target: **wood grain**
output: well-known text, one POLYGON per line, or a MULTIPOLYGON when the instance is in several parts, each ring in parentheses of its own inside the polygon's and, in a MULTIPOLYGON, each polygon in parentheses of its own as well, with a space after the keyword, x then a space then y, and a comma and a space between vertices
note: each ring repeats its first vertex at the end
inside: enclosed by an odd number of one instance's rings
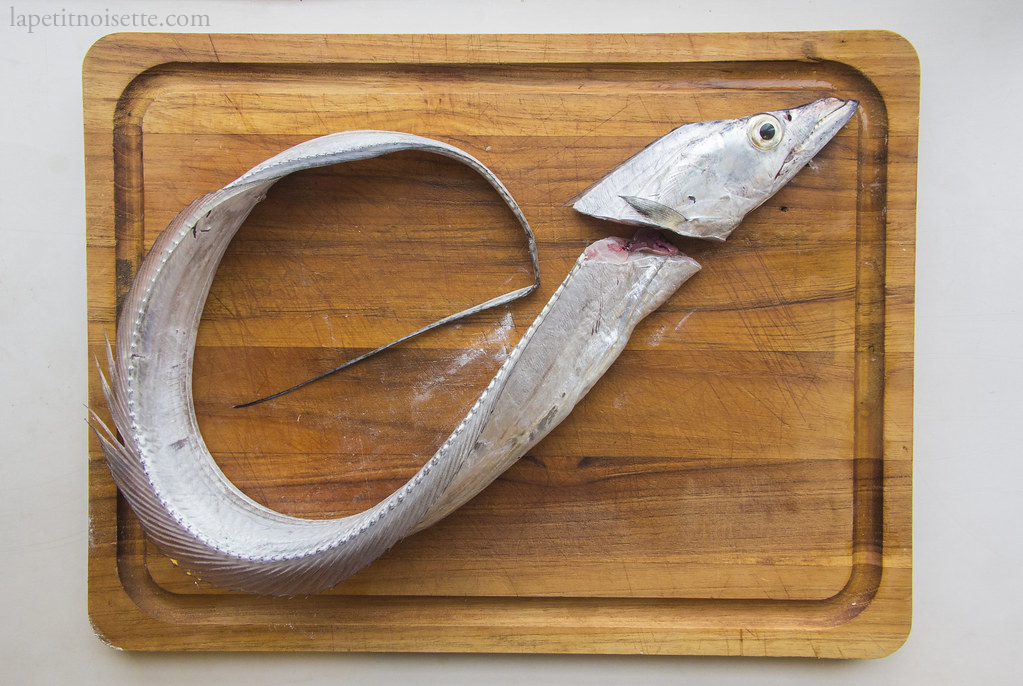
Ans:
MULTIPOLYGON (((318 135, 359 127, 403 130, 456 144, 489 165, 521 204, 537 235, 543 284, 535 296, 423 337, 275 402, 235 411, 229 406, 291 385, 446 314, 531 281, 515 220, 484 181, 458 164, 413 152, 297 174, 279 183, 246 222, 220 267, 199 329, 193 391, 203 436, 224 472, 252 498, 288 514, 328 518, 359 511, 412 475, 463 414, 588 242, 627 229, 576 214, 565 203, 639 148, 680 124, 800 104, 825 95, 860 99, 860 112, 815 161, 719 246, 678 239, 678 245, 705 265, 703 271, 637 329, 628 349, 568 420, 489 488, 439 525, 405 540, 357 576, 321 596, 273 600, 224 591, 187 576, 150 546, 114 488, 97 443, 90 445, 89 615, 102 639, 125 649, 478 651, 883 656, 902 644, 910 625, 913 305, 918 62, 910 44, 884 31, 780 34, 511 36, 292 36, 119 34, 98 41, 84 61, 90 355, 102 356, 105 334, 112 337, 117 306, 149 245, 180 208, 286 147, 318 135)), ((100 387, 90 358, 90 405, 102 409, 100 387)))

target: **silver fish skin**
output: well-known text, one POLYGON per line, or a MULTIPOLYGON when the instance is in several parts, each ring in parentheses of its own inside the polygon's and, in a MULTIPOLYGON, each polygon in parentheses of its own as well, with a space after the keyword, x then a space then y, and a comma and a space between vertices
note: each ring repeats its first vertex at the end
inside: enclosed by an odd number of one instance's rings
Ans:
POLYGON ((150 539, 160 550, 200 578, 225 588, 267 595, 311 594, 330 588, 366 566, 402 538, 441 519, 474 496, 556 427, 598 380, 624 348, 634 327, 700 269, 698 264, 661 239, 639 237, 630 242, 616 237, 598 241, 587 249, 455 431, 411 480, 379 503, 359 514, 331 520, 313 520, 283 515, 257 503, 236 488, 217 467, 198 432, 187 376, 178 364, 159 360, 166 347, 158 341, 136 347, 130 370, 109 359, 112 382, 103 386, 121 441, 95 416, 95 427, 113 477, 150 539))
POLYGON ((853 116, 859 106, 856 100, 825 98, 795 108, 760 113, 737 119, 693 123, 680 126, 637 153, 581 194, 573 203, 574 209, 588 215, 627 224, 664 229, 683 236, 724 241, 747 214, 770 198, 816 155, 853 116))
POLYGON ((587 247, 567 277, 519 343, 505 383, 495 402, 491 418, 480 432, 473 450, 442 495, 412 531, 420 531, 448 515, 482 490, 559 425, 623 351, 636 325, 662 304, 699 270, 701 266, 651 229, 640 229, 631 240, 611 236, 587 247))
POLYGON ((229 589, 269 595, 294 595, 318 592, 334 586, 377 558, 397 541, 469 499, 562 420, 620 352, 637 322, 667 299, 699 266, 657 236, 604 240, 587 250, 465 417, 428 462, 402 487, 362 513, 336 519, 314 520, 283 515, 252 500, 231 483, 215 463, 198 428, 191 388, 195 339, 204 304, 222 254, 247 215, 275 181, 292 171, 405 149, 421 149, 451 156, 482 172, 516 211, 510 196, 487 169, 461 151, 435 141, 393 132, 351 132, 309 141, 279 155, 230 184, 191 203, 160 235, 139 271, 124 304, 117 328, 116 353, 108 347, 108 382, 103 378, 103 389, 116 433, 94 415, 92 421, 114 480, 151 541, 167 555, 200 578, 229 589))
POLYGON ((487 419, 501 379, 495 379, 445 445, 407 486, 370 510, 342 520, 306 520, 284 516, 249 499, 224 476, 209 452, 198 429, 191 391, 195 339, 204 305, 218 265, 228 245, 246 217, 276 181, 295 171, 378 156, 401 150, 423 150, 455 159, 480 173, 505 201, 525 231, 535 277, 534 283, 452 316, 457 317, 510 301, 536 289, 539 277, 534 237, 520 209, 496 176, 477 160, 455 146, 410 134, 384 131, 349 131, 312 139, 280 153, 224 187, 199 198, 183 210, 158 237, 139 270, 122 307, 117 326, 116 355, 108 348, 109 383, 103 379, 103 389, 116 434, 94 415, 92 425, 100 439, 111 474, 151 541, 184 567, 227 588, 276 595, 307 593, 328 588, 374 559, 402 536, 399 528, 376 525, 384 519, 420 519, 452 476, 487 419))

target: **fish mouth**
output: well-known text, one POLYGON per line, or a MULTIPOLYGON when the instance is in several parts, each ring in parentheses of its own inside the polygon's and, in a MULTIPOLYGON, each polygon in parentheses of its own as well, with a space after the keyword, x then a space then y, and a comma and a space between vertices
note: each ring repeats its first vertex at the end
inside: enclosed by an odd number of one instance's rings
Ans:
POLYGON ((845 100, 838 98, 824 98, 803 107, 807 110, 807 115, 815 117, 816 122, 804 139, 788 153, 775 178, 781 178, 790 172, 795 173, 835 136, 853 116, 858 108, 859 102, 855 100, 845 100))

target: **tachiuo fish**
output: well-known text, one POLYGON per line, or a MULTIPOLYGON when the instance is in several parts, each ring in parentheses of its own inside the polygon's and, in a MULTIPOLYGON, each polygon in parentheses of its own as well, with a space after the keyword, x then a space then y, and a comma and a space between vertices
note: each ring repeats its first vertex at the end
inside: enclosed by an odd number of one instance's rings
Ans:
MULTIPOLYGON (((485 174, 516 214, 528 235, 535 268, 536 255, 528 225, 504 187, 478 162, 451 146, 409 135, 380 132, 356 132, 323 137, 288 150, 185 209, 156 241, 130 290, 117 327, 116 351, 108 351, 110 381, 102 384, 119 438, 95 417, 97 431, 113 477, 149 537, 160 550, 203 579, 230 589, 273 595, 313 593, 330 588, 368 564, 403 537, 432 524, 475 495, 562 421, 624 348, 636 324, 670 297, 700 266, 655 232, 644 228, 631 241, 610 237, 588 247, 466 416, 428 462, 408 482, 373 507, 355 515, 329 520, 313 520, 283 515, 257 503, 234 486, 219 469, 199 433, 190 389, 196 331, 217 264, 232 236, 271 184, 291 171, 413 147, 453 156, 485 174)), ((803 107, 729 121, 687 125, 648 147, 593 187, 575 205, 577 209, 605 218, 723 240, 745 214, 780 188, 850 118, 856 103, 827 99, 803 107)))

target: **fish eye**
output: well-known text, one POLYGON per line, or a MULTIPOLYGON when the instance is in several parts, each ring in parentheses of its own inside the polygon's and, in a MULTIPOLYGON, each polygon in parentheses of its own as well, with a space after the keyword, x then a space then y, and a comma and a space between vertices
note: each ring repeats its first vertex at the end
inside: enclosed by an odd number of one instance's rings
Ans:
POLYGON ((781 121, 772 114, 759 114, 750 119, 747 129, 748 136, 753 145, 762 150, 769 150, 775 148, 781 141, 784 129, 781 121))

